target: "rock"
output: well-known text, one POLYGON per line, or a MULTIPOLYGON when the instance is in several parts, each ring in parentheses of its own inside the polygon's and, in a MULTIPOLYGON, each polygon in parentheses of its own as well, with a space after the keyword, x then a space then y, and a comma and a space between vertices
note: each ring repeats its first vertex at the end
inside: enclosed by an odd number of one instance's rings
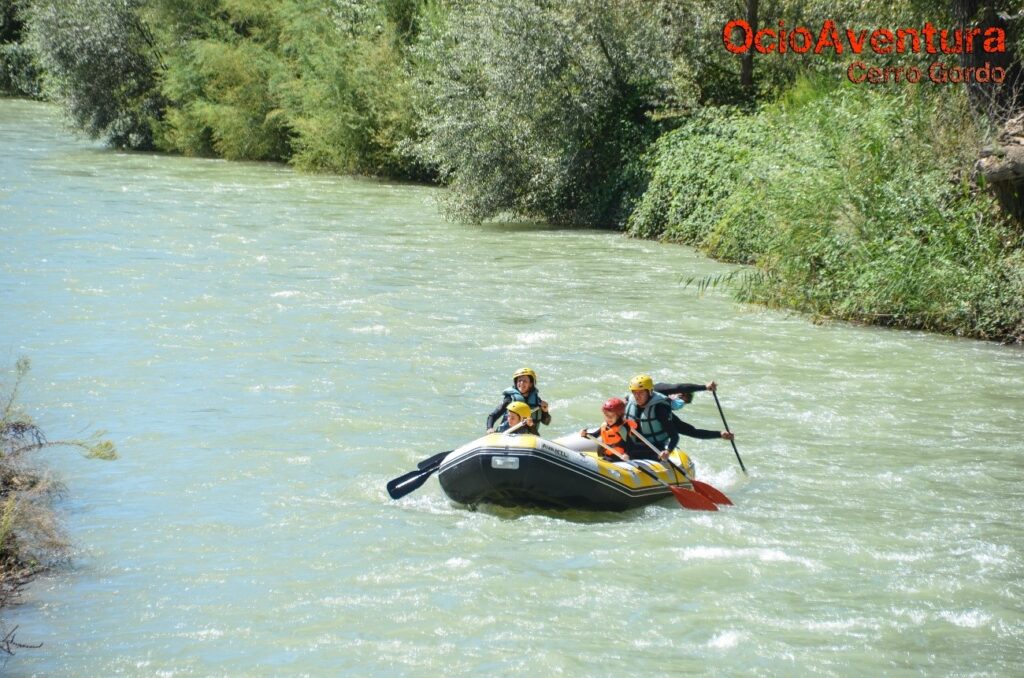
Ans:
POLYGON ((992 188, 1004 209, 1019 221, 1024 221, 1024 112, 1006 120, 994 144, 983 149, 975 166, 977 171, 992 188))

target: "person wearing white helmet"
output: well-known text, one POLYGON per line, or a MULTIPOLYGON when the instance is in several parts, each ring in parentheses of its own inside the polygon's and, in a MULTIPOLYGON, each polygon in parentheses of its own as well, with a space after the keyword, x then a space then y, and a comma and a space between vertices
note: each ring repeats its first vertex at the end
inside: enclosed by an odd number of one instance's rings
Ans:
POLYGON ((505 389, 502 393, 503 399, 500 405, 489 414, 486 421, 486 428, 488 433, 496 431, 498 426, 507 424, 509 403, 520 402, 527 404, 533 413, 534 424, 532 432, 536 434, 540 424, 550 425, 551 417, 548 411, 548 403, 541 398, 537 386, 537 377, 535 371, 529 368, 522 368, 513 373, 513 387, 505 389))

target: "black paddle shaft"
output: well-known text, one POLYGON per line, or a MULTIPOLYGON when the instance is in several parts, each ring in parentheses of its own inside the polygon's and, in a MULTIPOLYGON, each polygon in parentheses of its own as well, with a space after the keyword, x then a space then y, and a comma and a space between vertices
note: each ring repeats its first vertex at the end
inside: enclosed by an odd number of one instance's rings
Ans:
MULTIPOLYGON (((712 391, 716 405, 721 417, 724 426, 727 432, 731 433, 721 406, 716 392, 712 391)), ((740 466, 746 476, 747 472, 740 456, 734 440, 730 440, 731 444, 740 466)))

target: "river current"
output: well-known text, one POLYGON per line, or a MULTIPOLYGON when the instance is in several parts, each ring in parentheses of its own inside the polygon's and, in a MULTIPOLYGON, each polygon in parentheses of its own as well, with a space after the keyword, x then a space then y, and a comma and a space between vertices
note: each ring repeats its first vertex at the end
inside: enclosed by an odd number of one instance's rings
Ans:
MULTIPOLYGON (((1024 350, 975 341, 843 324, 814 324, 804 317, 738 304, 722 286, 701 295, 679 281, 733 270, 683 247, 628 239, 618 234, 524 224, 472 225, 446 222, 437 210, 438 189, 361 179, 299 174, 283 166, 115 152, 70 135, 51 106, 0 99, 0 353, 7 376, 19 355, 33 362, 19 399, 53 440, 104 430, 121 454, 114 462, 84 459, 73 450, 49 448, 42 457, 68 488, 56 505, 74 548, 69 562, 31 583, 20 606, 2 612, 20 641, 43 647, 19 650, 2 668, 18 676, 395 675, 1019 675, 1024 661, 1024 350), (687 511, 671 500, 624 514, 478 508, 451 504, 434 479, 398 502, 388 498, 384 484, 424 458, 476 438, 516 368, 532 366, 552 413, 551 437, 600 422, 599 405, 642 371, 661 381, 715 381, 748 476, 725 441, 683 439, 701 478, 728 494, 736 504, 715 513, 687 511)), ((721 427, 713 399, 701 393, 681 416, 701 429, 721 427)))

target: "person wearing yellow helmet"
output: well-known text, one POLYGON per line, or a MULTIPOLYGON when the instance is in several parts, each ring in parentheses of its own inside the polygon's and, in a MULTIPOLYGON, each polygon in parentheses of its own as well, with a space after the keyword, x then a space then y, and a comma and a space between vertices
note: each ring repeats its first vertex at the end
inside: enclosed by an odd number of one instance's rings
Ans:
MULTIPOLYGON (((679 419, 672 412, 674 408, 671 399, 658 389, 649 375, 638 375, 629 382, 630 394, 627 401, 625 418, 636 423, 640 433, 661 451, 660 457, 664 459, 677 445, 680 434, 700 439, 722 438, 728 440, 733 439, 733 434, 727 431, 698 429, 679 419)), ((697 388, 692 390, 715 390, 716 384, 711 381, 704 389, 697 388)), ((655 458, 654 453, 648 449, 648 458, 655 458)), ((686 387, 695 386, 690 384, 679 384, 686 387)), ((670 386, 662 383, 657 386, 670 386)))
POLYGON ((514 401, 507 406, 507 418, 497 427, 497 432, 503 432, 508 431, 513 435, 517 434, 532 433, 536 434, 534 422, 530 406, 524 402, 514 401), (522 421, 526 421, 524 425, 514 430, 522 421))
POLYGON ((537 376, 533 369, 527 368, 522 368, 513 373, 513 387, 505 389, 502 393, 503 398, 501 404, 488 415, 486 422, 487 433, 508 429, 508 407, 510 403, 517 402, 525 403, 533 413, 533 424, 527 427, 532 433, 537 434, 540 422, 549 426, 552 418, 548 411, 548 403, 541 398, 537 386, 537 376))
MULTIPOLYGON (((629 383, 630 394, 626 400, 625 420, 635 422, 638 432, 665 454, 676 447, 679 437, 672 420, 672 407, 668 397, 654 390, 654 380, 647 374, 641 374, 632 378, 629 383)), ((635 451, 634 457, 654 459, 658 458, 652 450, 635 451)))

